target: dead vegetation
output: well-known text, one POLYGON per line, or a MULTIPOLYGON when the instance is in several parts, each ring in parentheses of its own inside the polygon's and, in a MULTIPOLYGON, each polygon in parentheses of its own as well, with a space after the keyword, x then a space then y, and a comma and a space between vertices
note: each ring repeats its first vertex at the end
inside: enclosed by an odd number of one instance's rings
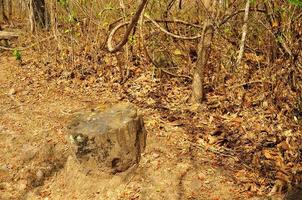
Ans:
POLYGON ((35 79, 43 80, 43 84, 55 85, 63 90, 80 92, 85 100, 91 101, 90 92, 113 93, 117 101, 130 101, 142 109, 152 109, 159 113, 161 119, 185 130, 189 137, 189 142, 194 150, 207 150, 217 155, 218 159, 223 159, 226 167, 235 171, 233 175, 240 184, 244 183, 246 190, 261 195, 272 195, 285 192, 302 183, 302 150, 301 121, 302 117, 301 86, 302 38, 301 1, 221 1, 213 1, 215 5, 207 5, 205 1, 138 1, 110 1, 94 2, 93 1, 46 1, 51 24, 48 29, 39 29, 33 34, 28 34, 29 27, 23 17, 17 14, 21 8, 17 2, 13 1, 15 15, 10 20, 4 14, 1 27, 12 31, 17 27, 23 30, 15 43, 8 46, 1 46, 1 55, 11 56, 11 51, 20 52, 22 58, 18 66, 32 70, 21 76, 30 84, 35 83, 35 79))

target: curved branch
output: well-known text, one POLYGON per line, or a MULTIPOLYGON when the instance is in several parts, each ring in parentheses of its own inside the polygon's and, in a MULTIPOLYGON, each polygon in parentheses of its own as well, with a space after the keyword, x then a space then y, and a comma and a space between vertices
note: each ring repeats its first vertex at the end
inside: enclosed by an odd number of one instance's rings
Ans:
POLYGON ((112 44, 112 39, 115 32, 112 31, 109 36, 108 39, 107 44, 108 50, 110 53, 114 53, 118 51, 127 43, 128 39, 129 36, 132 30, 138 21, 140 16, 141 16, 142 11, 143 11, 146 4, 148 0, 141 0, 141 2, 135 14, 131 20, 129 25, 126 31, 122 40, 117 46, 113 47, 112 44))
MULTIPOLYGON (((147 20, 143 22, 146 23, 153 23, 157 24, 157 27, 160 27, 160 30, 164 32, 173 37, 175 37, 179 39, 183 39, 184 38, 188 40, 191 40, 198 39, 200 36, 191 37, 179 36, 171 33, 167 31, 158 25, 159 22, 160 23, 177 23, 197 28, 202 28, 201 26, 187 22, 182 20, 179 20, 175 19, 177 20, 147 20)), ((123 27, 129 24, 131 22, 124 22, 114 27, 111 31, 108 38, 107 42, 107 46, 109 46, 109 43, 111 43, 113 37, 118 30, 123 27)))
MULTIPOLYGON (((182 24, 184 25, 193 27, 202 29, 202 26, 195 24, 191 23, 181 20, 177 19, 173 20, 161 20, 155 19, 154 21, 158 23, 177 23, 182 24)), ((144 21, 147 23, 148 23, 152 22, 149 20, 144 21)))
POLYGON ((179 39, 188 40, 193 40, 201 38, 201 35, 193 36, 190 37, 177 35, 170 32, 163 28, 154 20, 149 17, 150 16, 145 15, 146 18, 150 20, 153 24, 163 32, 168 35, 175 38, 179 39))
MULTIPOLYGON (((245 11, 245 9, 240 9, 242 10, 237 10, 237 11, 231 14, 224 17, 223 18, 221 21, 221 22, 218 23, 218 27, 219 27, 226 23, 228 20, 241 13, 244 13, 245 11)), ((266 11, 262 9, 250 9, 250 11, 265 13, 266 11)))

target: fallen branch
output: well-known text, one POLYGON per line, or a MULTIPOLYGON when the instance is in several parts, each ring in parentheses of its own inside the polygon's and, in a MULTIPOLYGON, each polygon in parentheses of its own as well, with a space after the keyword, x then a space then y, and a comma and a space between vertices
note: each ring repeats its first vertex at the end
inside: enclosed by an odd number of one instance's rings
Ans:
POLYGON ((175 77, 184 78, 189 80, 193 80, 192 79, 190 76, 182 75, 175 74, 171 72, 164 68, 160 68, 156 67, 165 73, 175 77))
POLYGON ((257 80, 253 81, 247 82, 232 86, 228 87, 228 89, 232 89, 243 86, 248 84, 259 83, 267 83, 272 84, 272 82, 265 80, 257 80))

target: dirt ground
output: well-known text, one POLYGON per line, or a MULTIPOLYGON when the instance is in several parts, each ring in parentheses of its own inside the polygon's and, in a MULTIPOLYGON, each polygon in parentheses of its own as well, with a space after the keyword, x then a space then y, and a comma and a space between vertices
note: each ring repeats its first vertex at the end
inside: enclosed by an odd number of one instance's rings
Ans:
POLYGON ((71 155, 66 128, 74 113, 102 105, 115 103, 121 100, 115 92, 96 85, 84 88, 71 84, 66 84, 61 80, 50 81, 45 78, 43 70, 33 61, 29 64, 19 65, 12 56, 0 56, 0 187, 0 199, 6 200, 11 199, 41 199, 45 200, 58 199, 77 199, 81 200, 108 199, 174 200, 198 199, 203 200, 256 199, 263 199, 258 197, 253 197, 253 193, 247 192, 245 187, 234 180, 232 169, 226 169, 223 158, 194 145, 186 131, 179 124, 170 122, 162 117, 159 111, 149 108, 139 107, 140 112, 144 114, 145 125, 148 135, 146 149, 139 164, 126 172, 109 176, 105 179, 87 173, 71 155))

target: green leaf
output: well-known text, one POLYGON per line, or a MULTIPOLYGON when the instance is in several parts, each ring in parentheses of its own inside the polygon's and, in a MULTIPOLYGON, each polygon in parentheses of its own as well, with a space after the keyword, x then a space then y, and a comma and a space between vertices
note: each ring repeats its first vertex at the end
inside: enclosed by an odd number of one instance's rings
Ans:
POLYGON ((21 60, 22 56, 21 57, 21 52, 19 50, 15 49, 13 52, 13 56, 14 56, 16 60, 21 60))
POLYGON ((131 45, 134 45, 136 42, 136 40, 135 36, 129 36, 128 41, 131 45))
POLYGON ((72 30, 68 29, 67 29, 63 32, 66 33, 68 33, 72 30))
POLYGON ((302 7, 302 0, 288 0, 289 3, 299 7, 302 7))
POLYGON ((68 0, 59 0, 60 5, 64 7, 66 7, 68 4, 69 3, 68 0))
POLYGON ((181 50, 177 49, 175 49, 173 53, 175 54, 173 55, 182 55, 182 54, 181 50))

